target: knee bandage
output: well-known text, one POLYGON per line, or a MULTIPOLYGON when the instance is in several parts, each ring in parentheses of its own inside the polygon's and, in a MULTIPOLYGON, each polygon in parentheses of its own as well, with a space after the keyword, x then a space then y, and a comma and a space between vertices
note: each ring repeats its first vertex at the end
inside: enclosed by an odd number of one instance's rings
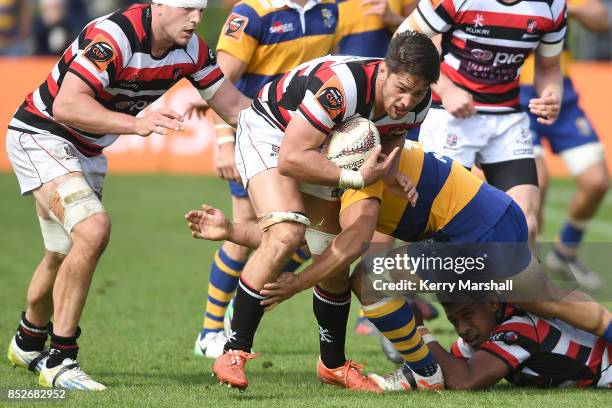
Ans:
POLYGON ((257 223, 261 230, 263 232, 267 231, 270 227, 276 224, 284 222, 290 222, 302 224, 306 226, 306 227, 310 226, 310 221, 304 214, 297 212, 270 212, 264 214, 257 219, 257 223))
POLYGON ((309 250, 312 255, 321 255, 325 250, 331 243, 337 235, 320 231, 315 230, 308 228, 305 233, 305 238, 308 245, 309 250))
POLYGON ((61 224, 54 220, 50 219, 49 220, 38 217, 45 248, 49 251, 67 255, 72 246, 72 239, 61 224))
POLYGON ((49 200, 49 210, 64 227, 69 234, 75 225, 81 221, 97 213, 106 212, 101 202, 87 182, 82 176, 74 176, 60 184, 49 200))

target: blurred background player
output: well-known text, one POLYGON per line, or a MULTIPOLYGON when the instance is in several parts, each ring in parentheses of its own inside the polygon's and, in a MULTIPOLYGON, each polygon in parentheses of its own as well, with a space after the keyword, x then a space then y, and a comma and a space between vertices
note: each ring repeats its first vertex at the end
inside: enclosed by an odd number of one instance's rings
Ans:
POLYGON ((420 131, 419 139, 427 149, 453 158, 469 169, 477 163, 481 166, 488 182, 511 195, 525 213, 530 233, 530 242, 534 243, 537 230, 537 214, 540 196, 527 114, 520 111, 518 74, 525 59, 534 49, 538 56, 535 66, 536 76, 535 84, 539 97, 530 101, 530 111, 539 116, 538 123, 551 124, 557 119, 562 93, 562 79, 559 61, 566 29, 565 18, 565 1, 534 2, 468 0, 461 2, 450 0, 422 0, 414 11, 398 30, 417 30, 433 37, 441 34, 442 64, 440 81, 434 85, 434 104, 420 131))
POLYGON ((387 51, 389 42, 394 32, 416 6, 416 0, 339 0, 338 5, 340 20, 338 26, 338 50, 340 54, 370 57, 383 58, 387 51))
MULTIPOLYGON (((328 54, 332 49, 338 21, 338 8, 334 0, 243 0, 234 6, 221 31, 217 48, 219 65, 228 79, 236 84, 237 88, 250 98, 254 98, 262 86, 299 64, 328 54)), ((250 253, 249 249, 225 241, 215 254, 210 274, 205 314, 202 328, 196 339, 194 354, 217 359, 223 352, 223 346, 227 340, 224 330, 224 315, 237 287, 239 278, 250 253)), ((229 180, 232 203, 233 219, 238 222, 256 219, 247 192, 243 187, 235 163, 235 143, 234 128, 219 123, 216 127, 218 148, 217 161, 217 172, 223 178, 229 180)), ((310 257, 299 248, 283 269, 288 272, 294 271, 310 257)))
POLYGON ((31 0, 0 0, 0 56, 17 56, 25 54, 27 50, 26 44, 26 40, 30 32, 32 17, 32 4, 31 0))
MULTIPOLYGON (((554 249, 546 254, 545 263, 549 271, 576 279, 583 287, 593 290, 599 289, 603 283, 600 277, 589 269, 576 258, 578 248, 581 243, 588 224, 597 211, 609 187, 609 180, 603 146, 588 119, 578 104, 579 97, 569 76, 569 65, 572 60, 572 53, 566 40, 561 59, 564 92, 558 121, 551 125, 538 124, 536 117, 528 110, 529 101, 537 96, 533 83, 533 57, 527 60, 520 76, 521 84, 521 105, 530 117, 530 124, 534 142, 534 150, 542 202, 538 214, 539 231, 543 230, 543 219, 542 210, 548 184, 548 175, 542 150, 541 139, 546 138, 555 154, 560 155, 578 185, 568 209, 568 216, 557 237, 554 249)), ((568 16, 588 30, 594 32, 606 32, 610 26, 607 8, 598 0, 568 0, 567 4, 568 16)))
POLYGON ((107 170, 107 162, 102 150, 117 141, 118 135, 133 134, 148 136, 152 133, 166 134, 166 129, 182 130, 182 115, 168 109, 157 109, 136 118, 139 112, 162 95, 181 78, 186 78, 199 90, 201 97, 229 123, 235 124, 239 110, 251 102, 224 78, 213 51, 194 33, 201 20, 207 0, 157 0, 152 4, 139 4, 91 21, 63 55, 40 87, 28 95, 10 122, 6 140, 8 155, 19 182, 21 194, 33 194, 46 252, 35 271, 28 289, 27 305, 16 334, 9 345, 8 358, 13 365, 40 371, 39 382, 43 386, 87 390, 102 390, 106 387, 85 374, 77 362, 79 323, 94 271, 110 237, 110 219, 101 202, 103 183, 107 170), (51 338, 49 352, 44 351, 49 333, 51 338))

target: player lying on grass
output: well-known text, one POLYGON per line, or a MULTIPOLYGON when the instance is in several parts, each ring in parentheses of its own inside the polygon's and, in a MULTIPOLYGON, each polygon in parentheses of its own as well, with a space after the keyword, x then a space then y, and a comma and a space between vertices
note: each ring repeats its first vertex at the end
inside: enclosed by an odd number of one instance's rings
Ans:
MULTIPOLYGON (((443 349, 423 325, 418 310, 414 309, 419 331, 433 355, 442 368, 446 388, 472 390, 487 388, 504 379, 516 386, 555 387, 599 387, 610 388, 612 384, 612 343, 577 328, 557 319, 543 318, 535 314, 527 312, 510 303, 500 302, 490 293, 482 293, 477 297, 460 295, 452 302, 442 302, 448 319, 453 325, 460 338, 453 343, 450 353, 443 349)), ((399 369, 396 382, 402 383, 408 388, 415 388, 409 371, 399 369)), ((380 385, 385 386, 387 382, 383 380, 380 385)))
MULTIPOLYGON (((295 276, 283 275, 275 282, 264 285, 262 304, 269 308, 303 290, 315 286, 315 294, 322 293, 317 283, 333 278, 339 282, 348 279, 347 267, 362 254, 364 245, 370 241, 375 229, 405 241, 415 241, 430 238, 458 243, 482 243, 498 259, 488 259, 492 266, 514 264, 494 272, 497 278, 514 275, 539 278, 539 282, 529 281, 534 290, 524 297, 542 299, 546 290, 551 291, 527 247, 527 227, 522 211, 508 195, 484 183, 458 164, 447 158, 424 152, 416 147, 402 151, 399 170, 413 180, 419 193, 419 199, 414 208, 404 200, 386 191, 384 183, 379 183, 362 190, 349 190, 342 195, 340 221, 342 231, 320 257, 301 273, 295 276), (504 253, 492 243, 506 242, 513 253, 504 253)), ((361 292, 369 277, 362 272, 352 276, 352 288, 362 302, 367 316, 394 345, 414 374, 419 388, 441 387, 443 383, 441 373, 433 357, 421 340, 410 308, 404 298, 364 298, 361 292)), ((595 302, 522 302, 523 308, 544 316, 560 318, 595 334, 610 337, 610 313, 595 302)), ((248 246, 257 246, 261 235, 255 225, 233 225, 217 210, 204 205, 203 211, 191 211, 186 215, 194 237, 217 240, 226 239, 248 246)), ((329 337, 344 340, 345 326, 335 324, 334 316, 330 314, 328 324, 319 320, 319 324, 329 337)), ((413 246, 417 250, 428 250, 425 244, 413 246)), ((322 358, 326 348, 325 342, 321 341, 322 358)), ((559 298, 561 294, 551 293, 549 299, 559 298)), ((574 299, 585 300, 582 295, 574 293, 574 299)), ((339 352, 337 348, 327 352, 339 352)))

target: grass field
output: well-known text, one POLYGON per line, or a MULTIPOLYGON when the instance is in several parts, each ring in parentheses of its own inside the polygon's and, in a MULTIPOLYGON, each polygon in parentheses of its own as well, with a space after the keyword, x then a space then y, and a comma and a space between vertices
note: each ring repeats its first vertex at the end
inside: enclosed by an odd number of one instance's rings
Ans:
MULTIPOLYGON (((81 324, 83 331, 79 358, 85 370, 110 388, 104 393, 72 393, 62 406, 142 407, 163 406, 314 406, 376 407, 380 406, 451 407, 457 406, 518 407, 570 406, 599 407, 612 406, 612 393, 593 390, 520 390, 502 384, 487 392, 457 392, 368 395, 320 385, 314 373, 318 349, 318 332, 311 309, 311 292, 303 293, 264 317, 253 348, 262 355, 247 365, 251 385, 246 394, 218 386, 210 375, 211 361, 192 356, 193 341, 200 327, 209 267, 215 244, 191 239, 183 220, 184 212, 206 202, 226 209, 229 201, 224 182, 212 178, 164 176, 109 176, 105 190, 105 205, 114 221, 111 242, 97 270, 81 324)), ((0 345, 4 350, 14 332, 25 303, 25 293, 30 276, 42 253, 42 244, 31 198, 18 198, 18 187, 13 174, 0 174, 0 229, 0 345)), ((355 336, 351 330, 347 339, 347 355, 366 366, 367 371, 386 372, 394 368, 379 351, 378 339, 355 336)), ((564 218, 564 210, 572 192, 572 182, 557 179, 552 186, 547 211, 547 239, 551 238, 564 218)), ((36 377, 23 370, 14 370, 5 359, 3 350, 0 366, 0 389, 36 387, 36 377)), ((612 195, 608 197, 586 239, 593 241, 612 242, 612 195)), ((440 317, 434 325, 437 338, 446 346, 452 341, 450 326, 440 317)), ((351 326, 358 307, 354 300, 350 322, 351 326)), ((0 406, 20 406, 0 400, 0 406)))

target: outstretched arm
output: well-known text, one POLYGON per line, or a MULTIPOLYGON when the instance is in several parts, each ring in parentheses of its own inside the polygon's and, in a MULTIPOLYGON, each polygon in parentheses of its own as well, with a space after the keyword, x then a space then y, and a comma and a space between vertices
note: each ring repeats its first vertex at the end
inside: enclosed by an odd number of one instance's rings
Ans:
POLYGON ((225 215, 222 211, 211 206, 203 204, 200 210, 191 210, 184 215, 188 223, 188 227, 192 232, 193 238, 215 241, 221 241, 226 240, 255 250, 261 244, 261 233, 259 228, 256 223, 232 223, 225 215))

